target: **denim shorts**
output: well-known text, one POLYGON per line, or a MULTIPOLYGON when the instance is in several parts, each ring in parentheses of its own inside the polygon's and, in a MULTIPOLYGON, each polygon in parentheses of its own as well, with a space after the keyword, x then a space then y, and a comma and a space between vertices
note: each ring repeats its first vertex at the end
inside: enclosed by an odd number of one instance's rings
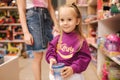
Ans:
POLYGON ((38 51, 45 50, 47 48, 48 42, 52 40, 53 39, 52 30, 53 22, 49 13, 47 9, 48 8, 33 7, 34 8, 27 9, 26 12, 26 16, 28 29, 29 31, 32 35, 34 40, 34 44, 32 46, 30 45, 26 45, 26 50, 29 51, 38 51))

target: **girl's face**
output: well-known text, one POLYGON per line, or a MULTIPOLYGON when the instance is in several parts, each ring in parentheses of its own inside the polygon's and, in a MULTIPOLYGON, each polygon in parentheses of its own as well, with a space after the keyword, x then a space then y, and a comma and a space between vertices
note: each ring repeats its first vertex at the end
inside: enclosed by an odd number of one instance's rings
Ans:
POLYGON ((59 16, 59 20, 60 26, 61 28, 64 32, 69 33, 75 30, 77 24, 78 25, 79 24, 80 20, 81 19, 77 18, 77 14, 74 9, 75 8, 69 7, 62 7, 61 9, 60 7, 59 16))

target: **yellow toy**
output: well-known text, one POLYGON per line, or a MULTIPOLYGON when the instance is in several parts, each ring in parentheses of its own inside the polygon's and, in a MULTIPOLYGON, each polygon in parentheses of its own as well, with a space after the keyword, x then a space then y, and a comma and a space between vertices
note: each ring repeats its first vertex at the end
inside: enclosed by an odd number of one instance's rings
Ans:
POLYGON ((11 43, 8 43, 8 48, 7 49, 9 53, 17 53, 19 50, 19 48, 11 46, 11 43))

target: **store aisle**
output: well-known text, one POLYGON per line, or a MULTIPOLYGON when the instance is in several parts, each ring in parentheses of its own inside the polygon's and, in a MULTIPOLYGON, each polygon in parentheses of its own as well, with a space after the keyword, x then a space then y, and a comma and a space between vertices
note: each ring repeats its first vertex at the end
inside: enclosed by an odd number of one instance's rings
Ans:
MULTIPOLYGON (((25 59, 21 57, 19 58, 20 72, 20 80, 34 80, 34 79, 31 67, 31 62, 32 60, 27 58, 25 59)), ((84 74, 85 80, 98 80, 95 70, 93 67, 92 63, 91 63, 88 68, 83 74, 84 74)), ((42 68, 42 80, 49 80, 48 75, 49 71, 48 73, 49 69, 48 64, 46 62, 44 58, 43 57, 42 68)))
MULTIPOLYGON (((32 59, 26 58, 25 59, 22 57, 19 58, 20 72, 20 80, 34 80, 34 77, 32 71, 32 65, 31 67, 32 63, 32 59)), ((49 67, 47 63, 43 57, 42 66, 42 80, 49 80, 48 75, 49 67)))

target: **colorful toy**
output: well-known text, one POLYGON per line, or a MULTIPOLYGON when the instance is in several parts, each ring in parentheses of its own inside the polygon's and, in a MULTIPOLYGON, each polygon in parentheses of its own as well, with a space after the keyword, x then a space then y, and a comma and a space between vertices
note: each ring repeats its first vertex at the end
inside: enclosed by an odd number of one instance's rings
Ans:
POLYGON ((87 4, 87 0, 77 0, 77 2, 80 6, 81 5, 87 4))
POLYGON ((16 53, 20 50, 18 49, 20 48, 14 47, 10 44, 12 43, 8 43, 8 48, 7 49, 9 53, 16 53))
POLYGON ((0 55, 5 56, 7 54, 7 50, 3 48, 0 48, 0 55))
POLYGON ((111 51, 120 52, 120 37, 116 34, 112 34, 108 35, 106 40, 105 43, 105 48, 109 51, 111 51))
POLYGON ((4 61, 4 56, 0 55, 0 63, 1 65, 4 61))
POLYGON ((107 65, 105 64, 103 64, 102 75, 102 80, 108 80, 108 74, 107 65))
POLYGON ((16 0, 12 0, 11 5, 12 6, 16 6, 16 0))

